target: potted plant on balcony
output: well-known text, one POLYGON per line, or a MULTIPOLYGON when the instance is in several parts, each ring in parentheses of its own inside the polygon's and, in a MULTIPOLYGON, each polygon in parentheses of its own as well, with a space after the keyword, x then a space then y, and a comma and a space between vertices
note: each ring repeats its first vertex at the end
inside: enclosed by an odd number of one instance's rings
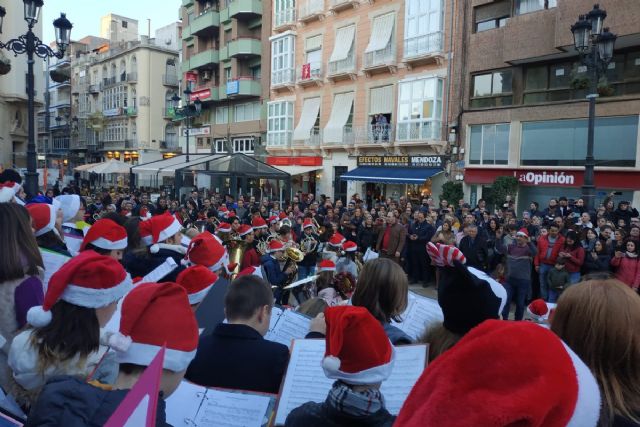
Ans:
POLYGON ((614 94, 615 90, 609 83, 607 78, 603 75, 598 82, 597 89, 597 91, 599 95, 604 97, 611 96, 614 94))

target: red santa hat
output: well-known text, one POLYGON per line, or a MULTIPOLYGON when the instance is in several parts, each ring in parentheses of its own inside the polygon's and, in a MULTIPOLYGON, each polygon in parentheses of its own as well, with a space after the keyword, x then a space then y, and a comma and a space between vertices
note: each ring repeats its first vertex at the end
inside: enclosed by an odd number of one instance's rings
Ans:
POLYGON ((228 219, 231 219, 236 217, 236 216, 235 212, 231 211, 229 212, 224 216, 228 219))
POLYGON ((88 308, 97 308, 104 307, 122 298, 132 288, 132 282, 129 275, 118 261, 110 257, 101 255, 93 251, 83 251, 60 267, 50 278, 42 306, 32 307, 27 314, 27 320, 33 327, 42 327, 48 325, 52 319, 51 309, 59 299, 75 305, 88 308))
POLYGON ((454 246, 446 245, 438 243, 434 244, 428 241, 427 246, 427 252, 433 264, 440 267, 446 267, 444 266, 454 267, 454 260, 464 264, 466 263, 466 259, 463 253, 459 249, 454 246))
POLYGON ((471 426, 500 427, 510 425, 555 427, 591 427, 597 425, 600 413, 600 395, 597 383, 588 368, 569 347, 550 331, 530 322, 509 322, 497 320, 487 320, 464 336, 454 347, 436 359, 423 373, 406 400, 395 423, 407 427, 420 426, 428 427, 433 426, 462 427, 471 426))
POLYGON ((8 202, 12 201, 15 196, 19 191, 22 185, 12 181, 7 181, 3 183, 0 183, 0 203, 8 202))
POLYGON ((328 271, 336 272, 336 266, 334 262, 330 260, 323 260, 319 263, 318 270, 319 272, 328 271))
POLYGON ((356 252, 357 250, 357 244, 351 241, 347 241, 342 244, 342 249, 346 252, 356 252))
POLYGON ((231 232, 232 228, 231 224, 223 222, 221 223, 220 223, 217 229, 217 231, 223 233, 227 233, 231 232))
POLYGON ((283 251, 285 248, 284 244, 279 240, 278 239, 274 239, 269 242, 267 252, 271 253, 279 251, 283 251))
POLYGON ((118 224, 114 220, 104 218, 98 220, 90 227, 85 236, 80 247, 80 251, 85 250, 87 244, 91 244, 96 247, 106 250, 116 250, 125 249, 128 244, 126 229, 118 224))
POLYGON ((267 228, 267 225, 265 221, 262 217, 258 216, 257 216, 252 219, 252 224, 251 224, 254 229, 265 228, 267 228))
POLYGON ((527 237, 528 239, 529 235, 528 230, 525 228, 521 228, 521 229, 517 231, 516 236, 520 236, 527 237))
POLYGON ((224 246, 210 233, 206 231, 191 239, 183 263, 187 265, 202 265, 215 272, 226 266, 228 262, 228 255, 224 246))
POLYGON ((270 225, 276 224, 278 221, 278 217, 274 215, 273 215, 269 217, 267 221, 270 225))
POLYGON ((341 380, 350 384, 374 384, 379 383, 387 379, 391 373, 395 359, 394 350, 380 322, 373 317, 366 308, 354 306, 336 306, 325 309, 326 333, 326 348, 322 366, 326 376, 331 379, 341 380))
POLYGON ((238 235, 241 236, 245 236, 253 232, 254 231, 253 227, 250 226, 246 224, 242 224, 238 229, 238 235))
POLYGON ((217 210, 220 212, 224 214, 226 214, 228 211, 227 207, 223 205, 217 210))
POLYGON ((309 228, 313 228, 314 226, 313 222, 312 222, 311 218, 308 218, 304 219, 302 228, 304 229, 309 228))
POLYGON ((147 206, 141 206, 140 210, 139 211, 139 216, 142 221, 147 220, 151 218, 152 218, 151 212, 149 212, 149 210, 147 206))
POLYGON ((137 285, 124 299, 122 305, 122 314, 119 332, 109 338, 109 346, 116 351, 116 361, 121 364, 128 363, 143 366, 148 366, 162 346, 166 347, 163 368, 175 372, 184 371, 195 356, 199 339, 198 327, 185 290, 176 283, 168 282, 166 283, 146 283, 137 285))
POLYGON ((258 277, 263 278, 261 270, 259 267, 255 267, 251 266, 246 268, 238 273, 237 277, 246 276, 252 275, 258 277))
POLYGON ((191 305, 197 304, 201 302, 218 279, 218 276, 206 267, 202 265, 195 265, 187 268, 178 274, 178 275, 175 281, 187 291, 189 301, 191 305))
POLYGON ((287 218, 287 214, 285 212, 281 211, 281 213, 280 211, 278 217, 281 221, 282 220, 287 218))
POLYGON ((58 208, 53 205, 44 203, 28 204, 26 207, 32 219, 36 237, 40 236, 52 230, 54 230, 58 208))
POLYGON ((344 236, 339 233, 335 233, 329 240, 328 244, 331 246, 335 247, 339 247, 347 240, 344 236))
POLYGON ((527 313, 529 317, 533 320, 537 322, 542 322, 548 319, 550 310, 546 302, 542 299, 536 299, 529 304, 527 308, 527 313))
MULTIPOLYGON (((173 215, 166 213, 165 214, 155 216, 139 224, 140 235, 143 242, 148 246, 152 246, 164 241, 179 232, 183 228, 173 215)), ((150 248, 151 252, 157 252, 156 248, 150 248)))

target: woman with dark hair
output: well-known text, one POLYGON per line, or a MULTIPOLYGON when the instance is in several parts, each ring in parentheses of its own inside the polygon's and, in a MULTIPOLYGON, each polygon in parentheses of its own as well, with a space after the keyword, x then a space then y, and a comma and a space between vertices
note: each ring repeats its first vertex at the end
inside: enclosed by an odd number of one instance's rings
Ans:
POLYGON ((614 231, 614 237, 612 243, 613 248, 613 252, 625 252, 626 248, 626 240, 627 234, 624 229, 619 228, 614 231))
POLYGON ((567 233, 563 247, 558 254, 558 259, 564 260, 565 264, 565 269, 569 274, 570 280, 570 284, 578 283, 580 279, 580 273, 585 256, 585 251, 581 246, 576 232, 572 230, 567 233))
POLYGON ((640 285, 640 262, 638 245, 635 241, 629 240, 625 244, 626 251, 624 252, 616 250, 614 257, 611 260, 611 264, 614 268, 616 278, 638 292, 640 285))
POLYGON ((188 199, 186 203, 186 212, 189 218, 191 223, 192 223, 198 220, 199 213, 198 208, 195 202, 191 199, 188 199))
POLYGON ((591 228, 587 228, 585 232, 583 233, 584 237, 581 242, 581 244, 586 253, 592 252, 596 243, 598 239, 597 233, 591 228))
POLYGON ((62 229, 63 215, 62 211, 53 205, 41 203, 30 204, 26 207, 31 217, 35 236, 39 247, 46 249, 71 257, 71 255, 66 246, 62 238, 62 229))
POLYGON ((583 273, 586 275, 595 273, 610 272, 610 263, 611 257, 609 254, 603 241, 598 239, 595 243, 592 250, 589 251, 585 250, 585 258, 583 266, 583 273))

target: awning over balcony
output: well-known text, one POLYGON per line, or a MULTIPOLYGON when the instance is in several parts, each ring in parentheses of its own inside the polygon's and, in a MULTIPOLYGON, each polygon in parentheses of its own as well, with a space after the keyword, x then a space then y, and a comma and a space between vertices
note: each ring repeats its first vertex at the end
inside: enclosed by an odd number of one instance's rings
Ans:
POLYGON ((344 129, 350 114, 354 98, 354 92, 335 94, 331 114, 329 120, 324 130, 324 143, 343 143, 344 129))
POLYGON ((341 176, 340 180, 351 181, 362 181, 374 183, 405 184, 422 184, 426 180, 442 172, 442 168, 405 168, 383 167, 359 167, 341 176))
POLYGON ((293 133, 293 140, 304 140, 309 139, 311 130, 316 121, 319 113, 321 98, 319 97, 312 98, 309 98, 304 100, 303 106, 299 122, 293 133))
POLYGON ((355 25, 350 25, 345 27, 339 28, 337 31, 334 48, 330 57, 329 62, 341 61, 347 59, 352 46, 354 41, 355 33, 355 25))
POLYGON ((390 41, 393 30, 395 18, 395 13, 388 13, 374 18, 373 25, 369 42, 364 52, 367 53, 381 50, 387 47, 390 41))
POLYGON ((370 89, 370 104, 369 113, 370 115, 377 114, 393 114, 393 85, 388 85, 370 89))

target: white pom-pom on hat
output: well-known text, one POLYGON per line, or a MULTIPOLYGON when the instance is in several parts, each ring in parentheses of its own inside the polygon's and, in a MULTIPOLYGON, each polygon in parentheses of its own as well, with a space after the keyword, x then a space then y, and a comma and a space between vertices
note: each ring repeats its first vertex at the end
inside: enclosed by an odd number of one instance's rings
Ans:
POLYGON ((160 248, 161 247, 157 244, 152 244, 149 249, 151 253, 155 254, 159 252, 160 248))
POLYGON ((46 326, 50 323, 52 319, 52 315, 51 311, 45 311, 43 306, 34 306, 29 309, 27 313, 27 322, 31 325, 38 328, 46 326))
POLYGON ((131 337, 123 335, 119 332, 117 332, 108 337, 108 346, 116 351, 125 352, 129 349, 132 343, 131 337))
POLYGON ((333 372, 338 372, 340 369, 341 364, 341 360, 337 357, 333 356, 327 356, 323 358, 322 363, 323 368, 328 371, 333 372))

